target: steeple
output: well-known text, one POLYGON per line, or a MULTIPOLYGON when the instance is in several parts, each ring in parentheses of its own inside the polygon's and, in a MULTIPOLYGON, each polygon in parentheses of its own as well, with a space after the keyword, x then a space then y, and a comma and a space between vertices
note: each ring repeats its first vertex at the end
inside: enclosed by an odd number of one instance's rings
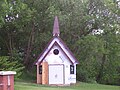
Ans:
POLYGON ((59 36, 60 32, 59 29, 59 25, 58 18, 59 17, 55 16, 54 24, 53 31, 53 36, 59 36))

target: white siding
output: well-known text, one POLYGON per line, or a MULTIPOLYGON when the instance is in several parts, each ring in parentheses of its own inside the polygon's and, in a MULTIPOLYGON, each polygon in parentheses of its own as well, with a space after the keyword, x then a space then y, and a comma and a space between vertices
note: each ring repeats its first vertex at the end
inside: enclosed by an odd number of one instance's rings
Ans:
POLYGON ((70 64, 66 65, 65 66, 65 84, 76 83, 76 65, 74 65, 74 74, 70 74, 70 64))
POLYGON ((76 83, 76 65, 74 65, 74 74, 70 74, 69 81, 71 83, 76 83))
POLYGON ((76 63, 74 63, 75 61, 74 59, 64 46, 59 40, 58 38, 54 38, 53 40, 45 51, 42 56, 39 58, 38 62, 40 62, 44 56, 45 56, 46 54, 48 55, 44 58, 44 61, 47 61, 49 65, 49 84, 70 84, 70 83, 76 83, 76 63), (70 66, 72 63, 70 62, 69 58, 72 60, 73 63, 74 63, 74 74, 70 74, 70 66), (58 55, 56 55, 53 53, 54 49, 58 49, 59 50, 59 54, 58 55), (59 46, 54 46, 52 47, 53 44, 54 44, 55 41, 60 45, 60 47, 59 46), (52 49, 49 51, 50 48, 52 47, 52 49), (50 52, 47 54, 48 51, 50 52), (61 49, 61 48, 63 48, 61 49), (63 52, 63 51, 65 51, 63 52), (65 54, 65 53, 67 53, 65 54), (67 56, 66 55, 67 54, 67 56), (69 56, 67 57, 67 56, 69 56), (68 57, 70 57, 68 58, 68 57), (60 47, 61 47, 61 48, 60 47), (64 52, 65 52, 65 53, 64 52), (64 67, 64 68, 63 68, 64 67))
POLYGON ((70 76, 70 64, 66 64, 68 65, 65 65, 65 84, 70 84, 69 78, 70 76))
POLYGON ((68 57, 69 55, 69 58, 73 61, 71 62, 76 63, 73 57, 72 55, 71 57, 71 55, 67 50, 63 44, 62 44, 58 38, 54 38, 53 40, 45 51, 39 59, 37 63, 39 63, 49 50, 55 42, 56 41, 60 46, 67 55, 68 57))
MULTIPOLYGON (((74 65, 74 74, 70 74, 70 67, 71 63, 68 58, 64 53, 59 46, 53 46, 53 47, 46 57, 45 58, 44 60, 48 62, 49 65, 55 65, 56 63, 56 67, 58 65, 58 69, 60 69, 58 64, 65 64, 64 65, 64 72, 63 70, 64 74, 63 72, 64 75, 62 75, 64 79, 64 84, 76 83, 76 65, 74 65), (53 51, 54 49, 58 49, 59 50, 59 54, 58 55, 54 55, 53 51)), ((56 80, 57 79, 53 79, 55 75, 53 75, 53 78, 50 73, 49 77, 49 81, 50 83, 48 84, 55 84, 56 81, 56 84, 62 84, 60 83, 59 83, 59 79, 57 83, 56 80)), ((49 67, 49 73, 53 72, 52 73, 52 74, 59 73, 61 74, 61 71, 60 70, 56 70, 59 71, 54 73, 54 69, 55 70, 57 69, 54 67, 49 67)))
POLYGON ((48 62, 48 64, 71 64, 71 63, 68 58, 63 52, 59 46, 53 46, 53 47, 46 57, 45 58, 44 60, 48 62), (59 50, 59 54, 58 55, 54 55, 53 51, 55 50, 53 49, 58 49, 59 50))

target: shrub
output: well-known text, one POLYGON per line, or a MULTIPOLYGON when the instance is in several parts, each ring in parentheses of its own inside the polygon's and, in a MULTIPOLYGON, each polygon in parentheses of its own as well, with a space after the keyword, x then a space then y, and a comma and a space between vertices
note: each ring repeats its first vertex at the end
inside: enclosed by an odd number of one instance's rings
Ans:
MULTIPOLYGON (((24 67, 20 62, 19 64, 17 59, 16 61, 14 60, 12 61, 10 57, 8 56, 1 56, 0 59, 0 70, 3 71, 16 71, 17 73, 15 76, 16 79, 19 78, 20 74, 21 75, 24 68, 24 67)), ((12 58, 14 59, 14 57, 12 58)))

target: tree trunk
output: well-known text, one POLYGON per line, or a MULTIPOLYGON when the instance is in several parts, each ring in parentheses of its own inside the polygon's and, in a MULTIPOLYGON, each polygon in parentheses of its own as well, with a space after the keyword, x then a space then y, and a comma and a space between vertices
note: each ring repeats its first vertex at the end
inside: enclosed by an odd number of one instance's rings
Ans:
POLYGON ((97 78, 96 79, 97 82, 101 82, 102 77, 103 75, 104 67, 106 59, 106 54, 104 54, 102 58, 101 66, 100 67, 97 78))
POLYGON ((8 33, 8 39, 9 43, 8 46, 9 44, 9 49, 10 57, 13 57, 13 51, 14 45, 13 44, 12 35, 8 33))
POLYGON ((34 41, 35 29, 35 27, 33 23, 33 27, 29 38, 27 47, 26 54, 24 60, 24 64, 27 69, 29 69, 27 68, 31 65, 29 64, 30 58, 32 56, 30 56, 32 49, 32 48, 34 41))

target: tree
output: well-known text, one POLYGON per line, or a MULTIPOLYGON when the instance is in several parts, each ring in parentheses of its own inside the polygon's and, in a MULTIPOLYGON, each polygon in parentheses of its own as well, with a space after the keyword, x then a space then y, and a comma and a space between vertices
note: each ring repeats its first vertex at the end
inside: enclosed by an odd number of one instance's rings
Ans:
MULTIPOLYGON (((21 75, 23 71, 24 67, 22 64, 17 61, 12 61, 12 63, 10 59, 11 59, 9 56, 1 56, 0 59, 0 71, 9 71, 13 70, 17 72, 17 75, 14 76, 17 78, 19 78, 21 75)), ((16 58, 19 60, 23 58, 18 58, 17 56, 12 59, 17 59, 16 58)))
POLYGON ((21 25, 27 24, 30 19, 32 11, 29 11, 31 10, 27 7, 28 6, 20 1, 21 0, 13 1, 12 0, 10 1, 4 0, 2 4, 0 5, 2 6, 1 9, 1 14, 2 12, 1 18, 3 18, 4 24, 0 29, 1 33, 1 35, 0 35, 3 41, 7 43, 4 44, 6 44, 8 45, 6 45, 8 50, 11 55, 12 55, 12 50, 14 47, 14 43, 13 38, 17 36, 19 34, 17 34, 23 26, 21 25), (6 36, 6 39, 3 37, 6 36), (8 42, 10 43, 8 44, 7 42, 8 42), (9 40, 6 40, 7 39, 9 40))
POLYGON ((12 58, 8 60, 11 60, 14 56, 14 50, 18 50, 20 54, 21 53, 24 53, 20 51, 24 50, 22 49, 24 48, 20 46, 21 42, 20 43, 21 39, 22 38, 19 38, 21 34, 23 31, 23 29, 25 26, 26 25, 31 21, 32 17, 32 15, 34 11, 30 9, 27 5, 28 4, 26 4, 20 0, 8 0, 10 1, 6 0, 1 1, 0 5, 1 7, 1 11, 0 15, 2 19, 3 23, 2 25, 1 23, 0 32, 0 40, 2 41, 0 45, 1 46, 1 50, 3 50, 4 47, 5 51, 5 55, 3 54, 4 56, 8 55, 12 58))
POLYGON ((119 77, 120 59, 119 61, 120 53, 119 40, 120 24, 119 26, 120 21, 119 17, 120 13, 119 14, 120 10, 118 4, 118 0, 77 0, 51 0, 53 1, 47 0, 29 0, 20 1, 22 0, 17 0, 11 3, 12 0, 8 1, 4 0, 4 2, 0 2, 0 6, 1 10, 0 15, 1 16, 0 21, 0 40, 3 42, 0 42, 1 51, 0 54, 4 56, 8 55, 9 56, 14 56, 14 50, 21 59, 21 63, 24 63, 26 70, 30 70, 31 72, 31 68, 39 53, 41 53, 43 49, 48 42, 52 36, 52 32, 54 17, 56 14, 59 18, 60 26, 60 33, 61 31, 60 37, 65 41, 67 45, 75 55, 80 62, 80 66, 78 66, 78 72, 77 70, 78 77, 76 77, 80 80, 88 82, 93 82, 109 84, 119 84, 119 77), (18 5, 13 5, 16 4, 18 5))
MULTIPOLYGON (((95 78, 91 79, 97 81, 99 83, 103 83, 112 84, 116 82, 114 81, 115 79, 117 84, 119 81, 119 73, 118 69, 117 71, 115 70, 119 68, 120 59, 119 61, 118 57, 119 59, 119 55, 116 53, 119 53, 119 47, 118 43, 119 39, 117 38, 115 38, 119 36, 120 35, 115 33, 118 31, 119 31, 119 21, 118 17, 119 17, 118 9, 116 8, 116 4, 113 2, 109 2, 109 0, 105 2, 104 2, 101 0, 89 0, 88 7, 88 12, 91 17, 92 17, 90 21, 93 21, 87 25, 91 26, 90 27, 92 35, 93 34, 98 34, 97 37, 101 40, 102 46, 102 48, 104 52, 99 52, 98 56, 97 54, 96 57, 96 61, 100 62, 99 63, 96 68, 97 69, 96 73, 95 78), (111 5, 115 8, 113 9, 112 7, 112 9, 108 6, 112 6, 111 5), (92 31, 96 30, 95 31, 99 32, 97 33, 92 31), (98 31, 103 31, 102 33, 98 31), (116 49, 117 47, 117 51, 116 49), (112 81, 111 79, 112 77, 112 81), (110 68, 111 67, 113 68, 110 68), (113 71, 115 72, 112 72, 113 71)), ((92 49, 91 51, 89 47, 87 52, 83 53, 83 50, 81 50, 82 52, 83 55, 82 55, 84 58, 85 53, 92 52, 92 49)), ((88 69, 86 73, 88 76, 92 74, 92 72, 88 71, 91 69, 88 69), (89 74, 87 73, 89 72, 90 74, 89 74)), ((94 54, 95 53, 93 53, 88 54, 87 55, 92 56, 90 55, 92 54, 93 56, 94 54)), ((91 60, 89 56, 90 64, 92 60, 92 58, 91 60)), ((91 47, 94 45, 90 44, 91 47)), ((89 46, 85 45, 83 45, 87 47, 89 46)), ((101 48, 99 47, 98 47, 99 49, 101 48)), ((84 51, 86 50, 85 48, 84 51)), ((89 40, 91 40, 90 38, 89 40)), ((78 45, 80 45, 79 43, 78 45)), ((79 48, 81 48, 80 46, 79 48)), ((94 65, 93 63, 92 65, 94 65)), ((86 67, 88 68, 88 66, 86 67)), ((86 77, 87 79, 87 75, 86 77)), ((93 49, 94 51, 94 48, 93 49)))

